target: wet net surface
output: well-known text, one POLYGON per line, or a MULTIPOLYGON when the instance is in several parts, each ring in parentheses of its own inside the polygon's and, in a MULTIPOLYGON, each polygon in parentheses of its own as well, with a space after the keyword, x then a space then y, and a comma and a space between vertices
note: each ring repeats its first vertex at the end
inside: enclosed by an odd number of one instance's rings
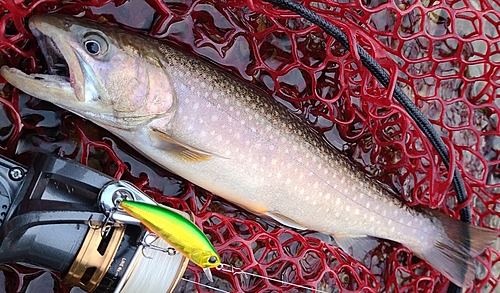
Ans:
MULTIPOLYGON (((0 62, 30 72, 43 70, 34 38, 25 27, 26 18, 34 14, 57 11, 69 14, 83 14, 89 18, 112 21, 138 29, 204 57, 264 89, 310 123, 329 141, 348 156, 359 169, 382 183, 401 197, 408 205, 438 208, 457 219, 459 209, 447 173, 430 145, 400 107, 347 50, 319 29, 290 12, 277 9, 261 1, 117 1, 2 1, 0 5, 0 62)), ((181 209, 195 211, 197 222, 210 237, 224 262, 247 272, 331 292, 445 292, 449 282, 401 245, 382 241, 363 262, 353 259, 336 247, 330 237, 312 232, 296 232, 243 211, 182 179, 159 168, 104 130, 52 105, 27 96, 8 86, 1 101, 0 122, 0 153, 24 163, 30 160, 29 152, 48 151, 63 157, 71 158, 118 178, 133 182, 157 200, 181 209)), ((452 160, 463 173, 475 225, 497 228, 499 224, 500 158, 499 110, 500 104, 500 1, 346 1, 310 2, 307 6, 340 27, 388 70, 407 94, 430 120, 448 145, 453 147, 452 160)), ((68 292, 72 289, 60 283, 58 274, 12 265, 1 267, 0 288, 6 292, 68 292)), ((209 285, 230 292, 309 292, 301 289, 256 277, 214 271, 215 282, 209 285)), ((490 247, 478 260, 478 272, 472 291, 497 292, 500 271, 499 252, 490 247)), ((213 292, 203 286, 181 281, 176 292, 213 292)), ((208 283, 197 266, 189 266, 185 277, 197 282, 208 283)))

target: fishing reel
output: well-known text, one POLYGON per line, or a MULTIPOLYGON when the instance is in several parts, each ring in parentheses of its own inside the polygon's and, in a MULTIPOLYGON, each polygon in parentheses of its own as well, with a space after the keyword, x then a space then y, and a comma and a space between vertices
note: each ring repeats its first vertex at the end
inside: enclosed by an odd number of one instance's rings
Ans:
MULTIPOLYGON (((173 249, 163 240, 150 234, 139 221, 116 208, 116 203, 122 199, 157 204, 131 184, 114 179, 80 164, 45 154, 38 154, 29 169, 3 157, 0 158, 0 264, 11 263, 23 263, 62 272, 63 282, 71 286, 77 286, 87 292, 107 293, 172 292, 186 269, 188 262, 187 258, 173 249)), ((192 215, 183 213, 184 216, 193 221, 192 215)))

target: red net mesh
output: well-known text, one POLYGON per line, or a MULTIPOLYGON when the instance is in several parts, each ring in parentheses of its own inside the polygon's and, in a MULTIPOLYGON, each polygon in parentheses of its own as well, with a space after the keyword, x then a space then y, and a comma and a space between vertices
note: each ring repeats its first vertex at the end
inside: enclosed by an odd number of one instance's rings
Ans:
MULTIPOLYGON (((17 1, 1 0, 0 33, 1 62, 29 72, 38 70, 35 41, 24 25, 24 19, 32 14, 56 11, 74 14, 85 12, 87 18, 103 18, 147 31, 150 35, 174 43, 205 57, 266 90, 308 121, 336 147, 346 153, 359 168, 391 189, 409 205, 439 208, 457 218, 459 210, 448 174, 431 146, 386 89, 382 89, 357 58, 318 28, 290 12, 277 9, 261 1, 131 1, 55 1, 51 0, 17 1)), ((362 264, 332 245, 330 237, 312 232, 298 233, 254 216, 153 165, 107 132, 47 103, 25 96, 12 88, 0 101, 3 105, 0 122, 0 152, 21 162, 28 162, 28 151, 47 150, 64 157, 75 158, 83 163, 121 179, 132 181, 159 201, 196 214, 198 223, 210 237, 224 262, 248 272, 330 292, 445 292, 449 282, 402 246, 383 241, 362 264)), ((430 120, 448 145, 453 146, 452 161, 462 171, 469 197, 465 204, 472 205, 474 224, 497 229, 499 219, 500 168, 499 99, 500 89, 500 2, 494 0, 464 1, 317 1, 304 4, 342 28, 353 42, 361 45, 389 71, 392 77, 430 120)), ((69 292, 55 274, 7 265, 0 277, 8 292, 59 292, 69 292)), ((214 287, 233 292, 307 292, 303 289, 260 278, 215 271, 214 287)), ((472 291, 496 292, 500 271, 499 252, 491 247, 478 259, 480 264, 472 291)), ((211 291, 205 287, 181 281, 176 292, 211 291)), ((184 277, 200 282, 201 269, 191 265, 184 277)))

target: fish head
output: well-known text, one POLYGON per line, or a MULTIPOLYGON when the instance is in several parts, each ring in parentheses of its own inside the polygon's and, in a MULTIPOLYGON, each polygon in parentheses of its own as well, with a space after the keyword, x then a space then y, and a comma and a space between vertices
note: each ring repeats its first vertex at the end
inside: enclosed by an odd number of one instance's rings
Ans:
POLYGON ((200 252, 193 253, 191 256, 192 261, 202 268, 213 268, 219 266, 221 262, 220 258, 216 252, 212 251, 198 251, 200 252))
POLYGON ((169 116, 175 106, 175 96, 173 86, 168 71, 162 62, 158 43, 144 36, 115 27, 69 16, 53 14, 37 15, 30 18, 29 27, 36 38, 48 65, 48 74, 26 74, 17 69, 3 66, 0 72, 9 83, 29 94, 69 110, 102 126, 129 129, 140 127, 154 119, 169 116))

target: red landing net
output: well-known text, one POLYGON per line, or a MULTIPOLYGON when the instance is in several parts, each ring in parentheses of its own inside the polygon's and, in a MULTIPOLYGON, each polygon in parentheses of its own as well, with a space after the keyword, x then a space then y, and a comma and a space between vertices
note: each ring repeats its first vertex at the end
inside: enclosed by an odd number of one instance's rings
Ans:
MULTIPOLYGON (((0 61, 27 71, 36 71, 38 66, 36 41, 24 26, 24 19, 34 14, 57 11, 70 14, 84 13, 89 18, 108 20, 145 30, 152 36, 182 45, 263 88, 307 120, 335 146, 345 152, 357 167, 399 194, 408 205, 439 208, 448 214, 458 218, 458 209, 447 173, 430 145, 400 107, 347 50, 318 28, 289 12, 276 9, 260 1, 130 1, 106 1, 0 0, 0 61)), ((132 181, 158 200, 196 213, 198 223, 211 238, 223 261, 248 272, 332 292, 445 292, 449 283, 405 248, 393 243, 382 242, 365 264, 351 258, 333 245, 328 237, 310 232, 300 234, 242 211, 176 176, 159 169, 105 131, 49 104, 22 95, 15 89, 1 101, 0 122, 0 148, 2 153, 21 162, 28 162, 27 151, 47 150, 64 157, 75 158, 83 163, 121 179, 132 181)), ((462 171, 473 210, 474 225, 496 228, 499 222, 500 160, 499 108, 500 104, 500 2, 495 0, 461 1, 366 0, 316 1, 305 5, 339 26, 379 61, 435 126, 447 144, 453 146, 452 159, 462 171)), ((13 265, 2 268, 0 288, 6 287, 7 292, 69 292, 70 288, 60 285, 57 275, 13 265), (56 281, 42 286, 39 278, 48 276, 56 281)), ((304 290, 254 277, 247 278, 222 272, 214 272, 216 282, 209 284, 230 292, 307 292, 304 290)), ((478 258, 480 267, 473 291, 497 292, 500 269, 499 252, 491 248, 478 258)), ((210 292, 205 287, 180 281, 177 292, 210 292)), ((207 283, 199 268, 190 266, 184 277, 207 283)))

